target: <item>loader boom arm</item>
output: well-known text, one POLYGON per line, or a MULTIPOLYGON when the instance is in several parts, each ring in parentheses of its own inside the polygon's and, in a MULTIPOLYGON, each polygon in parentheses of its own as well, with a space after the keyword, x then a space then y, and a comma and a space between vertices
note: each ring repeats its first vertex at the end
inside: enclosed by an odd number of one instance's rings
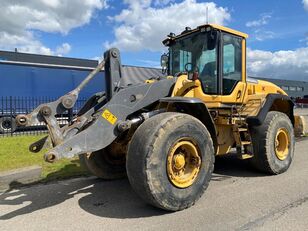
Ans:
POLYGON ((118 49, 112 48, 104 53, 104 58, 93 71, 91 71, 87 77, 74 89, 61 97, 55 101, 45 104, 40 105, 28 115, 17 115, 16 120, 17 125, 22 126, 33 126, 39 124, 43 122, 46 123, 53 146, 55 146, 63 142, 64 139, 62 130, 59 126, 56 119, 55 115, 64 113, 69 109, 73 108, 78 98, 80 92, 96 75, 99 72, 105 67, 108 71, 106 80, 107 92, 107 97, 110 99, 113 95, 119 88, 121 75, 121 68, 120 53, 118 49), (113 87, 116 85, 118 87, 113 87))
MULTIPOLYGON (((126 118, 131 114, 158 101, 162 97, 168 96, 176 80, 174 79, 164 79, 150 84, 146 83, 127 87, 121 86, 122 73, 121 68, 120 53, 118 49, 113 48, 105 52, 104 59, 76 88, 55 101, 40 105, 28 115, 18 115, 16 118, 18 126, 32 126, 43 122, 47 125, 50 140, 53 148, 45 155, 45 160, 50 162, 65 157, 72 157, 79 154, 93 152, 104 148, 112 142, 118 137, 125 126, 131 122, 126 118), (91 97, 82 109, 73 120, 70 124, 60 128, 56 118, 56 114, 61 114, 74 107, 80 92, 104 66, 105 70, 106 93, 98 93, 91 97)), ((49 139, 44 138, 30 145, 30 151, 37 152, 41 150, 49 139)))

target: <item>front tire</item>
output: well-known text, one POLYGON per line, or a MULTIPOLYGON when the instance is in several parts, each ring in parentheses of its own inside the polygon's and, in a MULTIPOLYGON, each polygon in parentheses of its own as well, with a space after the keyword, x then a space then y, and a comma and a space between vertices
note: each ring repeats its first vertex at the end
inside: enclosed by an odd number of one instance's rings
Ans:
POLYGON ((150 204, 156 207, 171 211, 181 210, 192 206, 202 195, 208 186, 214 166, 214 149, 210 134, 204 125, 198 120, 190 115, 177 113, 162 113, 147 120, 139 126, 134 135, 129 146, 126 166, 128 178, 132 187, 140 197, 150 204))
POLYGON ((273 174, 279 174, 285 172, 290 167, 294 154, 294 148, 295 144, 294 131, 293 126, 289 118, 286 114, 280 112, 274 111, 270 111, 267 115, 262 125, 253 127, 251 129, 251 133, 253 144, 254 156, 251 160, 252 164, 259 170, 266 173, 273 174))

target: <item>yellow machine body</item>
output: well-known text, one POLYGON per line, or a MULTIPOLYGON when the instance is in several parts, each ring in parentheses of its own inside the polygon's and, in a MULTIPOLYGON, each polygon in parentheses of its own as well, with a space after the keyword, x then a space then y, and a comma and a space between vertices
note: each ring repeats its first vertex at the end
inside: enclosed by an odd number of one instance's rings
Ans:
MULTIPOLYGON (((176 97, 176 96, 185 97, 191 97, 200 99, 207 107, 211 114, 215 125, 217 140, 216 155, 222 155, 227 154, 235 147, 247 147, 243 150, 251 150, 249 151, 240 152, 240 158, 246 159, 253 156, 253 152, 251 149, 251 142, 247 124, 244 119, 250 116, 256 116, 260 111, 266 100, 266 97, 270 94, 275 94, 288 95, 281 88, 270 82, 247 78, 246 69, 246 39, 249 35, 222 26, 212 25, 205 25, 227 33, 240 37, 242 40, 242 55, 241 59, 242 65, 242 75, 241 80, 237 82, 230 94, 220 95, 222 94, 208 94, 204 93, 200 79, 193 80, 189 80, 188 74, 179 75, 171 96, 176 97)), ((291 113, 288 102, 284 101, 276 101, 271 109, 289 114, 291 113)), ((191 33, 195 33, 203 27, 201 26, 196 29, 182 35, 170 39, 178 39, 191 33)), ((298 122, 298 118, 294 120, 298 122)))

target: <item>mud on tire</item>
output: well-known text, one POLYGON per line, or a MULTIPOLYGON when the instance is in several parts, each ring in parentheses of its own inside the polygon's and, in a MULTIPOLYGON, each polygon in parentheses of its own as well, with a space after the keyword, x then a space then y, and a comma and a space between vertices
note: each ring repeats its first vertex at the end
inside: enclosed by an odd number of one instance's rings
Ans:
MULTIPOLYGON (((175 211, 184 209, 193 205, 202 195, 208 186, 214 166, 214 149, 211 137, 205 126, 198 120, 190 115, 178 113, 162 113, 147 120, 138 128, 132 138, 128 151, 126 166, 128 178, 132 187, 143 200, 152 205, 166 210, 175 211), (180 179, 177 186, 170 176, 170 171, 167 169, 173 161, 170 162, 170 156, 171 150, 180 142, 189 146, 193 149, 198 151, 198 155, 200 155, 200 162, 198 174, 192 177, 188 183, 182 183, 180 179)), ((189 169, 188 162, 191 161, 186 159, 184 170, 189 169)))

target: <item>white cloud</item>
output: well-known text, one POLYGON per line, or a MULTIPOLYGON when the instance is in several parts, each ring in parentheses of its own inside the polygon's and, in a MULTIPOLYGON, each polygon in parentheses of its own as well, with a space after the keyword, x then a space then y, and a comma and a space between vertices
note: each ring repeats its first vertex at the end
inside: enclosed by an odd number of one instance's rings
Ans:
POLYGON ((306 33, 304 38, 299 40, 300 43, 303 43, 308 46, 308 33, 306 33))
POLYGON ((57 47, 56 50, 56 54, 61 55, 61 56, 66 54, 70 52, 71 48, 71 45, 67 43, 63 43, 62 45, 57 47))
POLYGON ((185 0, 180 3, 172 3, 172 1, 164 0, 157 1, 149 0, 124 0, 125 3, 128 4, 128 8, 121 11, 119 14, 109 19, 117 24, 114 29, 115 41, 105 43, 106 48, 113 46, 117 47, 123 50, 136 51, 140 50, 161 51, 163 48, 161 42, 170 32, 178 33, 182 31, 186 26, 195 27, 206 22, 206 12, 208 7, 209 23, 225 24, 231 17, 227 9, 222 7, 218 7, 215 3, 211 2, 205 3, 200 3, 195 0, 185 0), (161 8, 155 7, 156 3, 168 4, 161 8))
POLYGON ((11 51, 17 48, 19 52, 30 53, 39 54, 50 55, 54 55, 61 56, 67 54, 71 50, 71 46, 67 43, 64 43, 56 48, 57 49, 53 50, 43 45, 40 41, 35 39, 31 33, 25 33, 27 34, 21 36, 8 34, 5 32, 0 32, 0 50, 11 50, 11 51))
POLYGON ((307 12, 308 10, 308 0, 303 0, 304 8, 307 12))
POLYGON ((248 21, 246 24, 246 26, 252 28, 251 38, 254 40, 261 41, 262 41, 275 38, 276 36, 276 34, 274 32, 264 29, 264 26, 268 24, 270 19, 271 19, 272 15, 271 13, 264 13, 262 14, 261 14, 259 19, 258 20, 248 21))
POLYGON ((20 51, 44 54, 52 54, 61 55, 70 50, 70 46, 64 43, 54 50, 54 51, 44 46, 39 40, 36 31, 41 31, 49 33, 58 33, 67 34, 72 29, 83 25, 89 22, 95 10, 108 7, 106 0, 76 0, 73 2, 69 0, 3 0, 1 3, 0 26, 0 49, 12 50, 16 47, 20 51))
POLYGON ((254 31, 253 36, 257 41, 262 41, 275 38, 276 34, 274 32, 270 31, 267 31, 258 29, 254 31))
POLYGON ((247 27, 258 27, 268 24, 268 23, 271 18, 271 14, 267 13, 263 13, 265 14, 261 14, 260 19, 251 21, 248 21, 246 24, 247 27))
POLYGON ((155 0, 154 5, 157 6, 164 6, 170 3, 176 1, 174 0, 155 0))
POLYGON ((14 48, 18 48, 18 51, 22 52, 31 53, 35 53, 49 55, 53 54, 53 51, 49 48, 45 47, 40 41, 36 40, 30 32, 24 32, 26 33, 20 35, 12 34, 6 33, 8 32, 1 31, 0 34, 0 49, 3 50, 14 50, 14 48))
POLYGON ((303 48, 299 48, 295 50, 284 50, 273 52, 258 50, 247 49, 247 70, 249 75, 263 77, 268 77, 286 79, 290 79, 303 80, 308 81, 308 46, 303 48))

